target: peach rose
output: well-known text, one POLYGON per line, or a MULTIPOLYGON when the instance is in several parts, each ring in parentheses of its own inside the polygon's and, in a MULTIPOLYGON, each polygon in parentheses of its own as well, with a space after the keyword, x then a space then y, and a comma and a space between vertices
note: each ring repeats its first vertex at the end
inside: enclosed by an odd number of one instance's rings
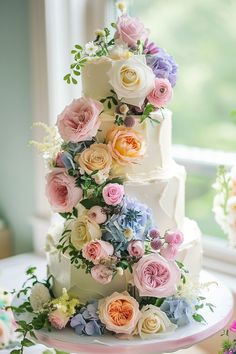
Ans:
POLYGON ((140 296, 161 297, 171 296, 175 294, 179 283, 181 278, 181 272, 175 262, 169 261, 156 253, 152 253, 154 254, 145 255, 136 263, 133 265, 133 269, 134 285, 138 288, 140 296))
POLYGON ((114 251, 113 245, 108 242, 100 240, 95 240, 97 241, 91 241, 87 244, 84 247, 82 251, 83 257, 88 260, 94 263, 94 264, 98 264, 99 263, 101 259, 105 259, 112 255, 114 251))
POLYGON ((71 104, 65 107, 64 111, 58 115, 57 124, 59 132, 61 136, 65 141, 78 142, 87 140, 91 140, 96 134, 100 123, 99 114, 103 111, 103 106, 100 102, 88 97, 86 98, 84 97, 79 99, 73 100, 71 104))
POLYGON ((116 160, 119 164, 124 165, 131 163, 137 163, 143 156, 145 152, 146 148, 143 137, 136 131, 132 128, 120 127, 114 127, 107 133, 106 140, 112 156, 114 160, 116 160))
POLYGON ((82 169, 89 175, 96 171, 104 176, 108 177, 112 162, 112 158, 109 150, 107 145, 106 144, 102 144, 98 143, 100 144, 92 144, 89 148, 85 149, 82 153, 75 156, 75 162, 79 164, 82 169))
POLYGON ((78 250, 81 250, 84 246, 84 245, 93 240, 102 238, 101 237, 101 230, 99 226, 95 221, 91 219, 86 215, 82 215, 75 220, 72 226, 71 235, 71 241, 72 245, 78 250))
POLYGON ((140 317, 139 304, 137 301, 126 292, 121 293, 115 292, 111 295, 99 301, 99 307, 98 305, 99 313, 99 317, 102 323, 104 323, 107 329, 116 333, 126 334, 130 334, 133 332, 140 317))
POLYGON ((46 195, 51 206, 54 212, 72 212, 73 209, 82 198, 83 194, 82 188, 76 187, 74 177, 68 175, 65 169, 58 168, 48 174, 46 177, 47 182, 46 187, 46 195))

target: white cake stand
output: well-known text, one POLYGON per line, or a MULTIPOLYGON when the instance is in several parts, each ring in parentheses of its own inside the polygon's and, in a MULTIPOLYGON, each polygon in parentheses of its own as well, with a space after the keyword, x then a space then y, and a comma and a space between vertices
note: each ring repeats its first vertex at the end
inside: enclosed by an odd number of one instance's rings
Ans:
POLYGON ((51 347, 71 353, 112 354, 134 354, 153 353, 157 354, 177 351, 177 350, 189 347, 211 336, 224 328, 232 316, 233 306, 233 298, 231 292, 220 282, 208 273, 202 272, 200 276, 201 282, 218 282, 209 287, 209 290, 204 291, 202 295, 206 297, 208 302, 216 306, 213 313, 207 308, 203 309, 201 313, 207 322, 207 324, 200 324, 195 322, 185 327, 179 328, 173 333, 156 339, 148 340, 142 340, 138 337, 131 340, 124 340, 118 339, 114 336, 107 335, 96 337, 82 336, 76 335, 73 329, 68 328, 61 331, 53 330, 51 333, 44 330, 37 331, 38 342, 51 347))

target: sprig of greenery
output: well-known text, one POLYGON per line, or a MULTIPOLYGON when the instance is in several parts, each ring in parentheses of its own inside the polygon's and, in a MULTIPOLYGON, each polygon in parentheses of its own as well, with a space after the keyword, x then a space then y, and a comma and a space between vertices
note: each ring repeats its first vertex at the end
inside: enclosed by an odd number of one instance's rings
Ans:
POLYGON ((118 105, 118 99, 117 95, 115 91, 111 89, 111 91, 110 89, 111 95, 107 96, 107 97, 100 100, 101 103, 105 103, 107 104, 107 108, 110 109, 111 109, 113 104, 114 106, 118 105))
POLYGON ((124 125, 124 121, 123 117, 117 114, 116 113, 114 124, 119 125, 117 126, 121 126, 124 125))
POLYGON ((87 56, 84 53, 83 47, 81 45, 77 44, 73 47, 75 48, 71 50, 71 54, 73 54, 74 55, 73 60, 74 58, 74 62, 70 65, 71 72, 65 75, 63 79, 69 84, 74 83, 72 84, 76 84, 78 83, 77 79, 81 74, 81 70, 84 66, 87 60, 87 56))
POLYGON ((152 122, 155 123, 160 124, 160 121, 156 119, 152 118, 151 113, 155 111, 155 106, 150 103, 148 103, 145 107, 143 112, 141 116, 140 117, 140 123, 142 123, 147 119, 148 119, 152 122))
MULTIPOLYGON (((111 30, 107 27, 106 26, 103 30, 103 31, 105 35, 103 36, 98 35, 94 41, 95 44, 99 46, 100 49, 96 52, 96 55, 99 56, 108 55, 109 53, 109 48, 114 45, 114 38, 110 38, 111 30)), ((114 28, 113 24, 110 25, 114 28)))

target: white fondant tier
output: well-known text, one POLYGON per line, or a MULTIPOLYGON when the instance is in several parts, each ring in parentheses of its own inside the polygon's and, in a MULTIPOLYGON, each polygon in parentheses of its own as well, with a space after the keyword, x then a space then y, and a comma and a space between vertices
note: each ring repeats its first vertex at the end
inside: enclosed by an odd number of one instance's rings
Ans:
MULTIPOLYGON (((171 132, 172 134, 172 114, 170 110, 164 109, 162 111, 158 111, 151 114, 152 118, 157 119, 160 123, 151 122, 148 118, 143 123, 139 123, 139 116, 136 116, 137 123, 133 129, 137 131, 143 138, 145 142, 146 148, 145 154, 139 163, 118 167, 113 172, 118 175, 122 175, 127 177, 140 175, 143 178, 149 178, 149 174, 156 175, 156 176, 160 173, 159 169, 165 169, 169 167, 172 161, 171 132)), ((101 123, 97 137, 100 142, 104 142, 107 132, 114 127, 115 115, 107 113, 101 113, 101 123)))
MULTIPOLYGON (((59 255, 56 245, 60 236, 63 226, 59 224, 51 227, 48 235, 46 248, 47 252, 48 272, 53 278, 53 292, 55 296, 60 296, 63 288, 66 288, 71 295, 78 296, 81 302, 86 302, 90 299, 105 297, 116 291, 122 292, 127 289, 129 281, 132 279, 132 275, 127 270, 122 276, 116 275, 112 281, 112 282, 106 285, 102 285, 93 280, 90 274, 86 274, 83 269, 76 269, 70 262, 70 258, 66 255, 59 255)), ((182 230, 184 234, 185 240, 180 249, 179 254, 177 259, 183 263, 193 277, 198 277, 201 267, 202 250, 201 239, 201 233, 197 225, 194 221, 185 218, 182 230)))
POLYGON ((185 183, 186 173, 184 167, 173 162, 170 169, 157 173, 149 174, 149 180, 144 172, 144 177, 138 175, 138 178, 134 176, 132 180, 130 175, 129 178, 124 184, 127 195, 134 198, 147 205, 152 209, 153 218, 162 235, 167 229, 182 229, 185 212, 185 183))

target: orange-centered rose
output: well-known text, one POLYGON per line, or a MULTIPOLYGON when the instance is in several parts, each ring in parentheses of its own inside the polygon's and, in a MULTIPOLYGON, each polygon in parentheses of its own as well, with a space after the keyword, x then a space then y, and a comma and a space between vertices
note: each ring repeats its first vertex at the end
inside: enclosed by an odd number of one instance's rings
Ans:
POLYGON ((138 132, 131 128, 121 127, 114 127, 107 133, 106 140, 112 156, 119 164, 124 165, 131 163, 137 163, 143 156, 145 152, 145 143, 143 137, 138 132))
POLYGON ((140 317, 139 305, 137 301, 126 292, 121 293, 115 292, 110 296, 106 298, 99 301, 99 316, 101 321, 105 324, 107 329, 116 333, 131 334, 135 327, 140 317))

